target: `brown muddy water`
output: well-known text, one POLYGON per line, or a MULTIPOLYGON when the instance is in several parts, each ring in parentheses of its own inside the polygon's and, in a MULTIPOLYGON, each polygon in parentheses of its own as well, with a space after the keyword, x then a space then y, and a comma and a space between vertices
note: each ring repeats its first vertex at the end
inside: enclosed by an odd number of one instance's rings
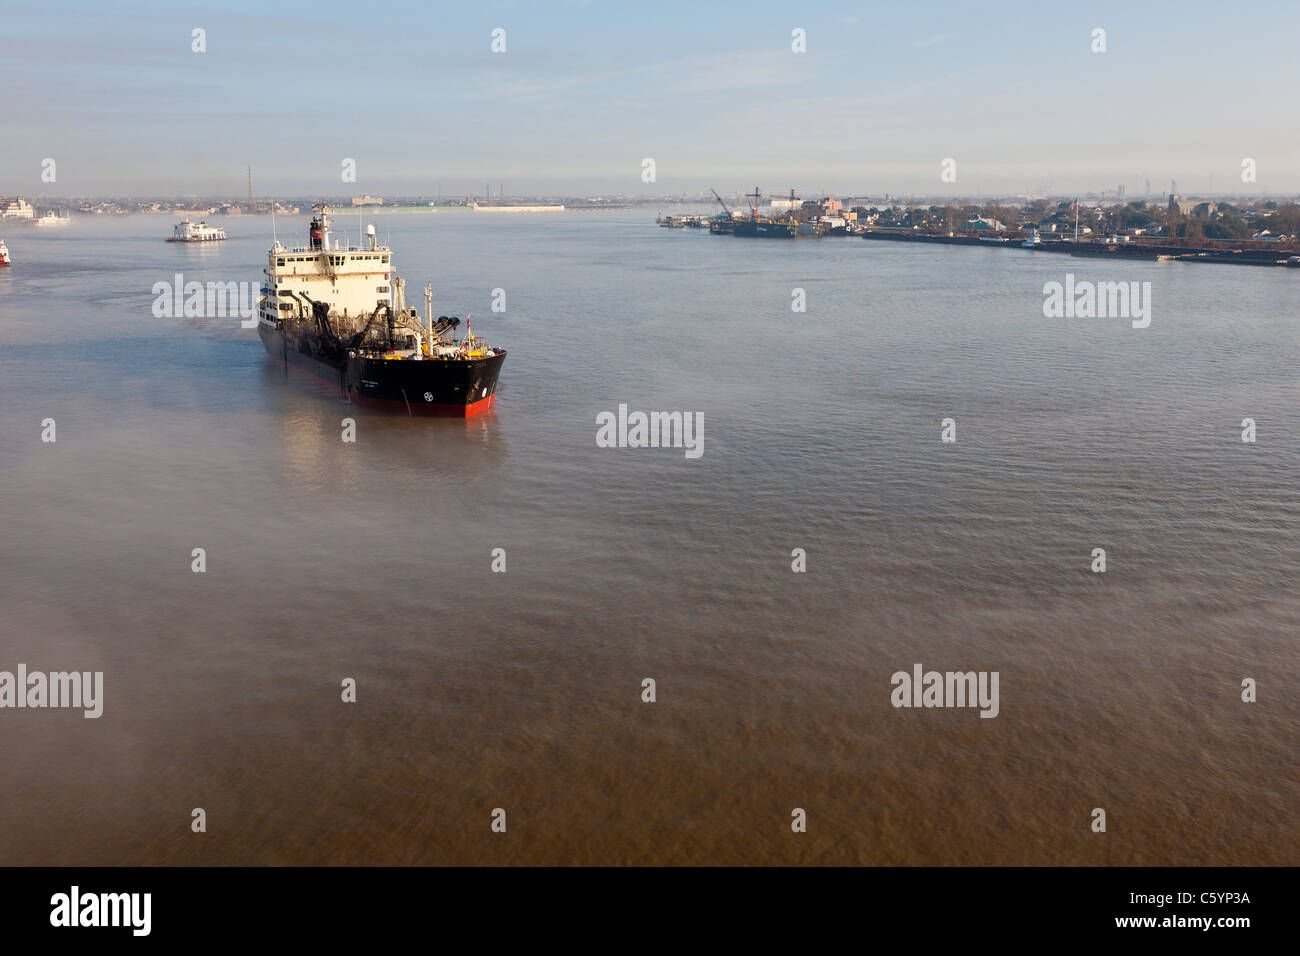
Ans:
POLYGON ((475 329, 509 350, 496 411, 464 423, 370 416, 285 377, 235 320, 154 318, 151 289, 160 280, 260 280, 268 222, 227 220, 230 242, 197 250, 162 244, 171 222, 142 216, 8 238, 15 266, 0 272, 1 669, 103 671, 103 717, 52 709, 0 709, 0 864, 1294 864, 1300 856, 1300 699, 1300 328, 1295 305, 1300 271, 1081 260, 1041 253, 832 240, 768 243, 655 228, 641 212, 511 219, 387 214, 378 221, 412 290, 434 281, 438 312, 473 312, 475 329), (1121 319, 1045 319, 1043 284, 1076 279, 1152 282, 1150 328, 1121 319), (704 451, 596 447, 596 415, 619 407, 703 413, 704 451), (988 720, 971 708, 894 709, 891 674, 925 670, 999 672, 999 715, 988 720), (490 312, 493 288, 507 290, 507 312, 490 312), (347 416, 358 419, 356 444, 339 439, 347 416), (57 442, 41 442, 42 419, 57 420, 57 442), (806 549, 807 572, 792 573, 792 549, 806 549), (791 832, 793 809, 807 811, 807 833, 791 832), (942 419, 955 419, 957 442, 940 441, 942 419), (206 549, 207 572, 191 571, 192 549, 206 549), (357 680, 357 703, 340 701, 346 677, 357 680), (191 810, 202 807, 208 832, 191 832, 191 810), (1106 809, 1107 832, 1092 832, 1093 808, 1106 809), (1257 442, 1240 440, 1245 417, 1257 421, 1257 442), (491 832, 493 809, 506 810, 507 832, 491 832), (791 312, 792 289, 805 290, 807 312, 791 312), (1097 547, 1107 550, 1106 573, 1089 570, 1097 547), (491 572, 494 548, 506 550, 507 572, 491 572), (1243 679, 1257 681, 1258 701, 1242 702, 1243 679))

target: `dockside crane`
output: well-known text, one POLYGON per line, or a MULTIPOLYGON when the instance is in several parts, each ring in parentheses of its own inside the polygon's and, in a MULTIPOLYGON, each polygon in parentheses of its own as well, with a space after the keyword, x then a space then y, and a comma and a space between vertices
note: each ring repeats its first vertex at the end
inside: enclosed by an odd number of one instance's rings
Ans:
POLYGON ((716 191, 711 186, 711 191, 723 209, 729 219, 735 219, 734 215, 716 191))

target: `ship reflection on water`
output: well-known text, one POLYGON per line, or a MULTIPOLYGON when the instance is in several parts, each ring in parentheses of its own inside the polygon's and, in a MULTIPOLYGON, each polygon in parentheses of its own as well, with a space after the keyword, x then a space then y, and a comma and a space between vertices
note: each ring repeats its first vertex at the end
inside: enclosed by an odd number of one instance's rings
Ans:
POLYGON ((500 470, 509 453, 504 424, 493 411, 468 419, 419 419, 387 414, 367 414, 340 400, 324 411, 298 409, 278 417, 281 440, 275 447, 284 480, 290 483, 335 491, 362 490, 368 486, 419 485, 423 495, 436 494, 440 482, 465 482, 500 470))

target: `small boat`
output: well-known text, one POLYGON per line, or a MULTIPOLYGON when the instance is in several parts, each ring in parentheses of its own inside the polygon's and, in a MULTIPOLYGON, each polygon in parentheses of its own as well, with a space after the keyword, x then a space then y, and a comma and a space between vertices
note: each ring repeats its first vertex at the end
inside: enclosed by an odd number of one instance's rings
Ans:
POLYGON ((1026 239, 1019 245, 1023 248, 1033 249, 1041 245, 1041 239, 1038 230, 1032 230, 1030 237, 1026 239))
POLYGON ((0 267, 7 267, 11 265, 10 256, 7 247, 2 239, 0 239, 0 267))
POLYGON ((71 217, 66 214, 58 214, 53 212, 49 212, 42 216, 31 221, 32 225, 38 227, 47 227, 67 225, 72 222, 71 217))
POLYGON ((221 241, 227 238, 224 229, 220 227, 209 227, 204 220, 196 223, 186 219, 174 226, 174 235, 164 240, 170 242, 200 242, 221 241))

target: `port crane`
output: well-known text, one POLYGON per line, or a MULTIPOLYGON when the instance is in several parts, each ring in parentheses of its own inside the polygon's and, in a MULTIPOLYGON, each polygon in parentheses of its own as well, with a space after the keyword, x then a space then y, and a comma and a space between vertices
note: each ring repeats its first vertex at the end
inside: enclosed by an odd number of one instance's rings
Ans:
POLYGON ((745 194, 746 198, 753 198, 754 201, 751 216, 752 219, 757 220, 758 204, 762 196, 757 185, 752 193, 745 194))
POLYGON ((714 189, 711 186, 711 191, 723 209, 726 214, 727 218, 732 219, 734 215, 714 189))

